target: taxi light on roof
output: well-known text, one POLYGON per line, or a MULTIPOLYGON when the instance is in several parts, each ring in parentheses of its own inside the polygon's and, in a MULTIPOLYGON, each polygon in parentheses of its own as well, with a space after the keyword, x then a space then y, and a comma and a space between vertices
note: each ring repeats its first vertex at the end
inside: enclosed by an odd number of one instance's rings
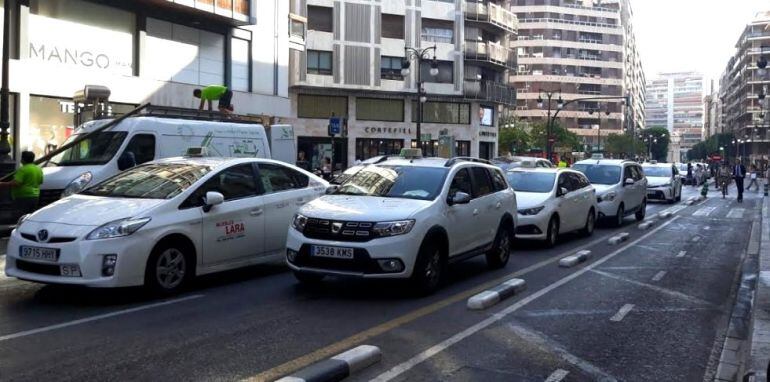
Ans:
POLYGON ((593 155, 592 153, 591 159, 604 159, 604 158, 603 154, 599 153, 594 153, 593 155))
POLYGON ((186 151, 185 156, 190 157, 203 157, 208 156, 207 148, 205 147, 189 147, 186 151))
POLYGON ((423 157, 421 148, 402 148, 400 153, 400 157, 408 159, 421 158, 423 157))

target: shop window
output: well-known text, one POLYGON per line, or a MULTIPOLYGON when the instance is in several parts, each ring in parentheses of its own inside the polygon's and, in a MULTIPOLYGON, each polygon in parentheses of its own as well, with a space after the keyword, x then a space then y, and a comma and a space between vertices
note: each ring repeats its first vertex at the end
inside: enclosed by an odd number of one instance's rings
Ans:
POLYGON ((314 6, 308 5, 307 8, 308 30, 312 30, 326 32, 333 32, 333 9, 330 7, 314 6))
MULTIPOLYGON (((465 124, 470 124, 470 104, 464 103, 440 102, 425 102, 422 106, 422 113, 423 117, 422 122, 427 123, 465 124)), ((412 122, 416 122, 417 118, 417 103, 412 101, 412 122)))
POLYGON ((297 140, 298 156, 297 165, 302 168, 308 171, 320 170, 324 165, 327 158, 333 162, 336 170, 340 170, 347 167, 347 139, 335 138, 333 151, 331 138, 325 137, 313 137, 299 136, 297 140))
POLYGON ((492 159, 494 154, 494 149, 495 143, 493 142, 479 142, 479 158, 486 159, 492 159))
POLYGON ((307 50, 307 73, 311 74, 332 75, 332 52, 328 51, 307 50))
POLYGON ((134 164, 136 165, 151 161, 155 158, 155 136, 150 134, 138 134, 132 137, 122 155, 133 155, 134 164), (130 152, 131 154, 126 154, 130 152))
POLYGON ((146 52, 142 67, 142 75, 153 79, 199 85, 221 84, 225 83, 224 78, 225 58, 225 36, 223 35, 147 17, 147 25, 146 52))
POLYGON ((401 74, 402 64, 404 57, 382 56, 380 61, 381 63, 381 79, 398 80, 403 80, 403 75, 401 74))
POLYGON ((494 108, 487 106, 480 106, 479 116, 480 118, 480 124, 483 126, 494 126, 494 108))
POLYGON ((455 141, 455 143, 456 155, 459 156, 470 157, 470 141, 455 141))
POLYGON ((404 122, 404 104, 403 100, 391 99, 357 98, 356 101, 356 119, 359 120, 404 122))
POLYGON ((453 83, 454 69, 454 61, 437 61, 438 69, 438 73, 435 77, 430 74, 431 62, 427 62, 423 61, 421 65, 421 78, 424 82, 435 83, 453 83))
POLYGON ((404 16, 402 15, 386 14, 382 13, 381 34, 382 38, 392 38, 402 40, 404 39, 404 16))
POLYGON ((356 141, 356 160, 365 160, 374 157, 384 155, 399 155, 404 143, 402 139, 378 139, 358 138, 356 141))
POLYGON ((308 95, 300 94, 297 98, 297 113, 299 118, 310 118, 327 119, 333 115, 340 117, 347 116, 347 97, 324 96, 308 95))

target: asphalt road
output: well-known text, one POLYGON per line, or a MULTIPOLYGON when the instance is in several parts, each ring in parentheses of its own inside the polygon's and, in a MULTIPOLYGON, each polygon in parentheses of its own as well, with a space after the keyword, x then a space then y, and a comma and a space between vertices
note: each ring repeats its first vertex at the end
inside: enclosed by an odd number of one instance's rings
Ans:
MULTIPOLYGON (((354 380, 447 381, 484 380, 498 381, 666 380, 687 381, 708 379, 714 372, 733 299, 734 280, 745 252, 753 222, 758 219, 761 194, 747 193, 745 203, 714 197, 693 206, 657 204, 648 205, 648 216, 668 208, 676 214, 644 232, 631 217, 622 228, 600 227, 591 238, 566 237, 555 249, 545 249, 533 243, 517 243, 515 255, 504 270, 488 271, 482 258, 452 266, 450 283, 435 295, 416 299, 400 284, 330 279, 317 289, 300 286, 281 264, 262 266, 200 278, 191 291, 170 299, 153 299, 137 289, 97 290, 39 285, 0 277, 0 381, 45 380, 270 380, 363 343, 381 347, 383 361, 350 378, 354 380), (511 277, 526 279, 527 291, 484 311, 470 311, 465 307, 468 296, 511 277), (590 249, 594 255, 587 263, 568 269, 557 267, 558 259, 579 249, 590 249), (609 247, 606 239, 617 232, 629 232, 629 242, 609 247)), ((684 198, 697 194, 695 188, 686 188, 684 198)))

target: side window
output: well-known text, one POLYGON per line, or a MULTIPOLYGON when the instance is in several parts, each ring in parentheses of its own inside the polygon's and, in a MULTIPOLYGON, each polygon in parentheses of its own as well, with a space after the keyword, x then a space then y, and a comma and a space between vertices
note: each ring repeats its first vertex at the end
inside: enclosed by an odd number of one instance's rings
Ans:
POLYGON ((490 178, 485 168, 481 167, 472 167, 471 169, 473 177, 473 194, 474 198, 482 197, 489 194, 493 192, 493 186, 490 178))
POLYGON ((458 171, 454 177, 450 186, 449 195, 451 198, 458 192, 463 192, 469 195, 473 196, 472 188, 472 184, 469 173, 467 168, 463 168, 458 171))
POLYGON ((266 193, 270 193, 279 192, 292 189, 297 189, 307 187, 309 180, 307 176, 284 166, 273 164, 260 164, 259 166, 260 179, 262 186, 266 193))
POLYGON ((632 166, 625 166, 623 172, 623 181, 624 181, 629 178, 634 179, 633 171, 632 170, 632 166))
POLYGON ((131 139, 126 147, 123 155, 133 155, 136 166, 137 165, 153 160, 155 157, 155 136, 150 134, 136 134, 131 139), (131 154, 126 154, 130 152, 131 154))
POLYGON ((634 179, 635 181, 639 181, 645 178, 644 172, 640 166, 633 166, 634 172, 634 179))
POLYGON ((490 176, 493 183, 494 191, 499 191, 507 189, 508 185, 506 181, 504 176, 500 170, 489 170, 490 176))
POLYGON ((580 174, 571 173, 571 175, 576 185, 576 189, 581 189, 589 186, 589 182, 587 180, 584 175, 580 174))
POLYGON ((575 185, 574 185, 572 180, 568 173, 561 173, 559 176, 558 183, 558 187, 560 188, 564 188, 569 192, 574 191, 575 189, 575 185))
POLYGON ((255 196, 259 195, 253 167, 251 163, 247 163, 234 166, 221 171, 208 180, 193 193, 179 208, 202 206, 204 198, 207 192, 214 191, 222 193, 224 197, 225 202, 237 199, 255 196))

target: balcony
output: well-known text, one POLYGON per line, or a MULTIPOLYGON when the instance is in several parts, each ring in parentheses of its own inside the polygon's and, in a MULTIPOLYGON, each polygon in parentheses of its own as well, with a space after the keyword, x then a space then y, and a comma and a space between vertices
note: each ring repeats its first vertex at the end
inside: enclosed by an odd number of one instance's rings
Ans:
POLYGON ((491 65, 500 69, 512 69, 516 67, 516 53, 501 45, 488 42, 465 41, 464 48, 464 59, 469 60, 476 61, 491 65))
POLYGON ((138 0, 137 3, 142 3, 156 10, 168 10, 180 14, 185 14, 193 18, 197 18, 235 26, 251 25, 256 22, 252 15, 253 0, 138 0))
POLYGON ((511 33, 517 33, 518 27, 518 20, 515 14, 493 3, 486 4, 482 3, 463 2, 464 6, 464 14, 466 20, 489 24, 502 29, 511 33))
POLYGON ((500 83, 491 81, 469 80, 465 80, 463 92, 465 99, 472 100, 484 101, 507 105, 514 105, 516 102, 516 91, 513 87, 500 83))

